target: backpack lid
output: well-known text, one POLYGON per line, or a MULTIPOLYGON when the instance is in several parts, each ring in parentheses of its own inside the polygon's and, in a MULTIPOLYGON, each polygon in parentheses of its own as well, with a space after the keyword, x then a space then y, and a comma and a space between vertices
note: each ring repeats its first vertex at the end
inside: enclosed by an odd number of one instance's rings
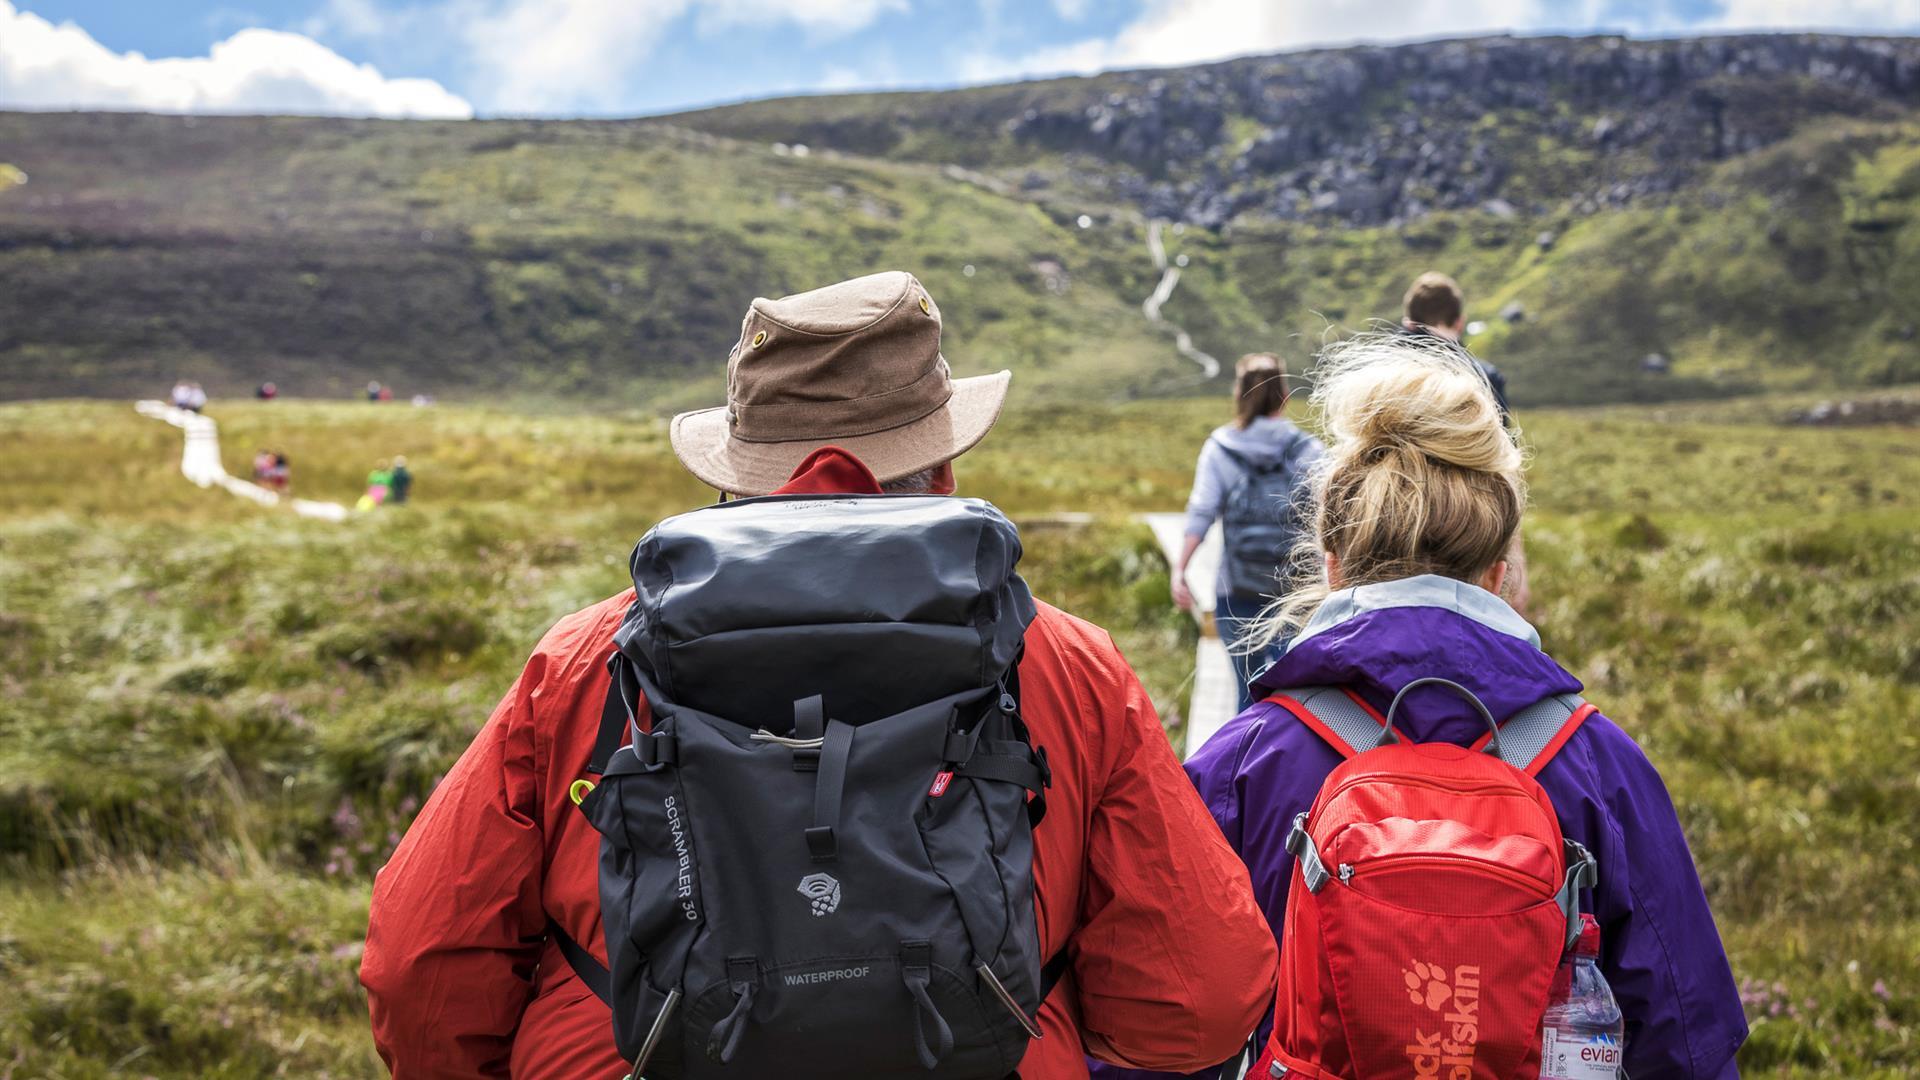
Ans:
POLYGON ((829 716, 852 725, 886 717, 939 698, 999 683, 1016 661, 1036 607, 1016 567, 1022 551, 1016 528, 999 510, 982 500, 940 496, 848 496, 784 495, 725 503, 669 518, 650 531, 633 550, 631 565, 637 597, 615 639, 649 692, 726 720, 779 732, 791 729, 794 701, 820 694, 829 716))

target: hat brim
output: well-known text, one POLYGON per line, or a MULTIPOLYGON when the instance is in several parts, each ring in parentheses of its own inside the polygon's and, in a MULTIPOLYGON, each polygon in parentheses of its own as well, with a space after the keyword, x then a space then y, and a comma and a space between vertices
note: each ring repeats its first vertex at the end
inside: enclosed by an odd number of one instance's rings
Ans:
POLYGON ((670 428, 671 446, 683 465, 703 483, 735 496, 765 495, 784 485, 808 455, 823 446, 839 446, 859 458, 882 483, 906 477, 949 461, 977 445, 994 425, 1003 409, 1011 377, 1009 370, 989 375, 956 379, 949 402, 926 416, 895 428, 864 435, 775 442, 750 442, 733 438, 724 406, 675 415, 670 428))

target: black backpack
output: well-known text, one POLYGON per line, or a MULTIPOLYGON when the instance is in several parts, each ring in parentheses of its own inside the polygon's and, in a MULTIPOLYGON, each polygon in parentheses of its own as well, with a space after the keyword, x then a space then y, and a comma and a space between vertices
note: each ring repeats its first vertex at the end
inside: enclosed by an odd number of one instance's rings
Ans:
POLYGON ((602 837, 599 894, 611 972, 553 928, 569 961, 612 1007, 616 1045, 639 1077, 917 1078, 999 1080, 1012 1074, 1025 1052, 1044 991, 1033 895, 1031 830, 1043 812, 1049 771, 1018 713, 1016 666, 1035 605, 1015 569, 1021 550, 1015 527, 987 502, 934 496, 775 496, 723 504, 665 520, 638 544, 631 561, 637 596, 616 637, 612 688, 592 769, 602 774, 580 805, 602 837), (647 698, 653 729, 624 741, 635 690, 647 698))
POLYGON ((1307 510, 1296 493, 1301 490, 1307 463, 1304 451, 1315 445, 1313 438, 1296 430, 1282 452, 1270 460, 1255 460, 1228 447, 1219 437, 1212 438, 1216 448, 1238 467, 1242 474, 1228 493, 1222 516, 1224 562, 1229 586, 1233 593, 1271 597, 1284 593, 1296 544, 1307 524, 1307 510))

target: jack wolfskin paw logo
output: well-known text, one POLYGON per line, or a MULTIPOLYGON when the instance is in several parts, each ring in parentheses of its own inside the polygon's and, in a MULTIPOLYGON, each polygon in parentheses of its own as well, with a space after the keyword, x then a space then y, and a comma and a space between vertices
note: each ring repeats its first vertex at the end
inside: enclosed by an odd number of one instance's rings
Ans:
POLYGON ((825 873, 816 873, 804 877, 799 884, 797 891, 810 900, 812 914, 817 917, 823 917, 836 911, 841 901, 841 887, 837 880, 825 873))
POLYGON ((1434 1011, 1439 1011, 1452 995, 1446 980, 1446 974, 1440 966, 1414 961, 1408 969, 1403 969, 1403 976, 1410 1001, 1434 1011))

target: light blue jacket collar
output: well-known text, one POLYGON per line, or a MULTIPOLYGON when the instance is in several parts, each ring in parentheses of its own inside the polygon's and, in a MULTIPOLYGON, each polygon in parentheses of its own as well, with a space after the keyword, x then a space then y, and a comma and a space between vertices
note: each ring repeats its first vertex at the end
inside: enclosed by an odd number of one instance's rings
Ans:
POLYGON ((1451 611, 1497 632, 1525 641, 1537 649, 1542 644, 1538 631, 1499 596, 1470 583, 1438 575, 1423 575, 1344 589, 1331 593, 1292 641, 1290 648, 1311 637, 1368 612, 1394 608, 1429 607, 1451 611))

